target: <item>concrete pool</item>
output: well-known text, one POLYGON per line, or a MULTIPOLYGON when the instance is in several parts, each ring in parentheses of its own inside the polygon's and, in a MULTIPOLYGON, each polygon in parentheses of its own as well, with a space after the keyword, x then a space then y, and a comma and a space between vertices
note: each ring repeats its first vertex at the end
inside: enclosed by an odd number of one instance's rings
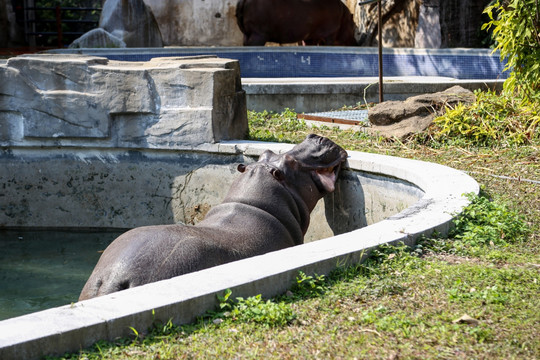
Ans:
MULTIPOLYGON (((182 59, 170 58, 134 64, 87 56, 36 55, 18 58, 0 64, 0 106, 0 147, 0 227, 7 230, 73 229, 82 230, 116 230, 151 224, 181 222, 196 223, 209 207, 220 201, 234 175, 236 164, 253 162, 266 149, 283 153, 294 145, 235 140, 233 134, 246 129, 245 104, 239 84, 238 65, 232 61, 213 58, 182 59), (85 118, 79 103, 70 102, 78 97, 91 109, 92 118, 85 118), (198 127, 197 137, 184 130, 184 117, 198 127), (140 96, 135 102, 126 92, 140 96), (213 90, 196 92, 196 87, 213 90)), ((420 236, 437 231, 443 234, 448 231, 452 219, 469 202, 464 193, 479 193, 478 183, 464 173, 441 165, 393 157, 349 151, 349 156, 335 192, 320 203, 312 215, 312 223, 305 244, 82 302, 78 302, 0 321, 0 359, 32 358, 78 350, 102 339, 112 339, 130 334, 130 326, 143 332, 155 319, 184 324, 217 305, 217 295, 228 289, 243 297, 259 294, 267 297, 283 293, 292 283, 299 272, 327 274, 337 266, 360 262, 377 245, 399 241, 411 244, 420 236)))
MULTIPOLYGON (((272 296, 284 292, 293 282, 299 271, 308 273, 326 274, 339 265, 351 264, 362 260, 372 248, 384 243, 400 241, 411 244, 420 236, 436 231, 444 234, 449 228, 451 220, 468 202, 464 193, 479 193, 478 184, 466 174, 444 166, 412 160, 350 151, 344 178, 340 180, 336 194, 320 204, 319 218, 312 221, 321 225, 321 236, 326 238, 294 247, 136 288, 102 297, 0 321, 0 333, 5 334, 0 340, 0 355, 1 359, 36 358, 46 354, 58 354, 88 346, 100 339, 112 339, 129 334, 131 325, 143 332, 155 319, 166 320, 171 319, 177 323, 187 323, 218 304, 215 296, 230 288, 236 296, 249 296, 257 294, 272 296), (380 186, 379 193, 393 199, 391 192, 403 194, 404 201, 392 204, 372 190, 380 186), (390 212, 380 216, 368 209, 373 203, 390 212), (375 222, 362 227, 369 216, 375 222), (333 228, 338 229, 333 236, 328 233, 333 228), (342 201, 349 202, 347 206, 338 204, 342 201)), ((283 152, 293 145, 253 142, 233 142, 212 145, 214 153, 246 159, 258 155, 267 148, 283 152)), ((80 160, 91 168, 94 161, 84 157, 80 160)), ((107 165, 103 158, 97 161, 107 165)))

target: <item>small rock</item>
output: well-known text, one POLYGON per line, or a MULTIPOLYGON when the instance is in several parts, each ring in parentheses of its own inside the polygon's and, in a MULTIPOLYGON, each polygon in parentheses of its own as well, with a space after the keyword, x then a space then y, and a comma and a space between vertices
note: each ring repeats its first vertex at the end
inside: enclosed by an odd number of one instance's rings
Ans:
POLYGON ((402 138, 412 134, 424 131, 432 122, 435 117, 441 114, 445 107, 452 107, 459 103, 471 103, 475 101, 475 97, 474 93, 459 86, 454 86, 444 91, 431 94, 425 94, 411 97, 403 101, 388 101, 378 104, 369 110, 368 115, 368 119, 372 126, 368 131, 382 135, 389 138, 393 137, 402 138))

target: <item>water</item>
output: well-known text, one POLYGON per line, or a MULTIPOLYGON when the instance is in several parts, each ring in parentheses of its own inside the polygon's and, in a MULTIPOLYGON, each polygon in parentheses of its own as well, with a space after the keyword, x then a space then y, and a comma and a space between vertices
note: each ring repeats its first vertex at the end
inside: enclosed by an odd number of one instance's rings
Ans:
POLYGON ((80 292, 96 263, 101 253, 121 232, 39 231, 2 231, 0 233, 0 320, 22 315, 49 308, 68 304, 77 301, 80 292))

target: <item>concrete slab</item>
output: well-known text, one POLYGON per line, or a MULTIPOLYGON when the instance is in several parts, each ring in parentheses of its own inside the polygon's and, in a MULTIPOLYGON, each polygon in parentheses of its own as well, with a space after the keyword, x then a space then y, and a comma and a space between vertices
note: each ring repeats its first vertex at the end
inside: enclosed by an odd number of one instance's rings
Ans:
MULTIPOLYGON (((359 103, 366 104, 378 102, 378 77, 332 77, 322 78, 242 78, 242 86, 246 93, 247 108, 256 111, 270 111, 279 112, 286 108, 293 110, 299 113, 319 112, 339 109, 345 106, 353 106, 359 103)), ((443 91, 453 86, 458 85, 470 90, 501 90, 504 79, 487 80, 461 79, 433 76, 402 76, 398 77, 384 77, 383 82, 383 88, 384 100, 404 100, 412 96, 443 91)))

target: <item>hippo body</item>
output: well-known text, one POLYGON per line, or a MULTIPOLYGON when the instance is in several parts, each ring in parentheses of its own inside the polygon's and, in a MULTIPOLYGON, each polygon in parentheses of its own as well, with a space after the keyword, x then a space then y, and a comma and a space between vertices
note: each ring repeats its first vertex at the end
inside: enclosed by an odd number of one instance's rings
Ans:
POLYGON ((186 225, 171 225, 147 226, 133 229, 121 235, 106 248, 81 293, 79 301, 90 298, 212 267, 229 262, 301 244, 309 224, 310 214, 319 199, 334 189, 334 184, 342 162, 346 159, 346 152, 330 140, 316 135, 309 135, 303 142, 284 154, 278 155, 268 150, 261 155, 258 161, 247 166, 239 165, 240 176, 235 180, 223 202, 210 210, 203 221, 194 226, 186 225))
POLYGON ((238 0, 236 11, 237 23, 244 36, 244 45, 257 46, 263 46, 266 42, 287 43, 303 43, 307 45, 328 45, 351 46, 357 45, 354 35, 355 25, 352 14, 347 7, 341 0, 238 0))

